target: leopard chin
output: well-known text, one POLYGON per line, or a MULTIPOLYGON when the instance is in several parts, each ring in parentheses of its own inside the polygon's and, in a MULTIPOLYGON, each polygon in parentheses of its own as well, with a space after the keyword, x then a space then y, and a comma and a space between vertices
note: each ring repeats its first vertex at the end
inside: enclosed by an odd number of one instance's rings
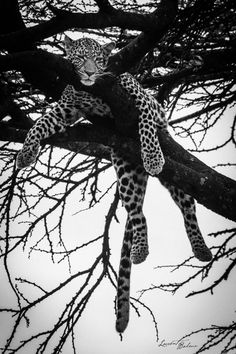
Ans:
POLYGON ((80 81, 82 82, 81 83, 86 86, 90 86, 94 85, 95 82, 91 80, 85 79, 80 81))

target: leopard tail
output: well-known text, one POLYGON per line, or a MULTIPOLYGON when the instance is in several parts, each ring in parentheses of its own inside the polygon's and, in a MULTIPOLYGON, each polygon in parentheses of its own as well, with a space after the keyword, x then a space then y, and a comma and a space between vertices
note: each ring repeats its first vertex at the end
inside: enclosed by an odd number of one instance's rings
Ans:
POLYGON ((132 244, 132 239, 133 235, 132 224, 128 216, 127 219, 124 236, 122 248, 121 253, 120 265, 119 269, 117 290, 116 309, 116 313, 117 317, 116 322, 116 328, 117 332, 122 333, 124 332, 127 326, 129 321, 130 301, 130 285, 131 265, 132 265, 130 257, 131 250, 132 244))

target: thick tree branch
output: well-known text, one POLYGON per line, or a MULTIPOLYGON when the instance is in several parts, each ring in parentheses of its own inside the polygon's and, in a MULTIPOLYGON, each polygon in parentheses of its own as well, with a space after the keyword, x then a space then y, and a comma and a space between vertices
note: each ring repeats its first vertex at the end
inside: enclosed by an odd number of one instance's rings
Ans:
POLYGON ((7 1, 1 1, 0 4, 0 34, 8 34, 6 33, 17 31, 17 30, 25 28, 25 26, 20 14, 18 2, 17 0, 9 0, 7 1), (7 18, 10 21, 6 21, 7 18))
MULTIPOLYGON (((163 171, 158 177, 182 189, 187 193, 193 196, 201 204, 220 215, 232 220, 236 221, 235 207, 236 205, 236 182, 229 178, 213 170, 185 150, 167 134, 163 132, 159 132, 159 137, 166 161, 163 171)), ((136 140, 119 135, 114 129, 99 125, 93 126, 81 126, 69 128, 65 134, 61 134, 45 141, 54 146, 65 148, 69 150, 78 152, 78 149, 85 148, 79 151, 86 154, 86 146, 81 143, 93 143, 88 152, 92 153, 94 148, 98 157, 109 159, 109 155, 108 151, 103 145, 113 147, 118 149, 136 163, 140 163, 140 148, 139 144, 136 140)), ((0 139, 4 141, 10 140, 14 142, 23 142, 26 135, 26 131, 10 128, 5 124, 0 124, 0 139)))
POLYGON ((113 72, 117 74, 126 71, 135 64, 139 62, 143 58, 145 54, 153 48, 167 32, 170 26, 173 22, 177 13, 178 7, 178 1, 172 0, 166 0, 160 2, 157 10, 153 13, 152 17, 153 23, 156 25, 147 27, 144 31, 131 42, 121 50, 117 54, 111 58, 110 63, 109 69, 113 72))
POLYGON ((14 101, 11 94, 8 89, 7 86, 0 83, 0 121, 8 115, 10 115, 12 119, 13 125, 16 129, 16 127, 23 128, 27 128, 31 127, 31 120, 19 107, 14 101))
POLYGON ((3 71, 15 70, 23 72, 26 78, 31 85, 43 91, 45 95, 50 96, 57 100, 60 96, 62 91, 69 82, 75 85, 78 80, 73 67, 71 63, 66 60, 63 57, 41 50, 35 51, 28 51, 5 55, 0 56, 0 72, 3 71))
MULTIPOLYGON (((24 32, 26 29, 24 22, 22 19, 21 14, 19 8, 18 0, 9 0, 7 1, 0 1, 0 38, 4 38, 4 37, 9 35, 9 33, 13 33, 24 32)), ((17 52, 18 50, 35 49, 35 47, 31 41, 31 43, 21 42, 17 42, 12 43, 8 43, 6 48, 11 52, 17 52)))
POLYGON ((122 29, 129 29, 152 32, 158 34, 159 31, 163 31, 163 23, 167 21, 169 24, 173 19, 173 15, 175 16, 177 9, 177 0, 162 0, 159 6, 158 11, 152 14, 142 14, 127 12, 122 10, 110 9, 108 17, 106 11, 100 11, 97 13, 88 13, 84 14, 78 13, 73 13, 69 11, 61 10, 55 10, 55 7, 50 6, 56 16, 50 20, 35 26, 5 35, 0 37, 0 48, 8 49, 10 47, 18 46, 20 42, 25 44, 23 45, 34 43, 48 37, 60 32, 63 32, 72 28, 93 28, 98 29, 116 26, 122 29), (160 16, 158 14, 160 9, 160 16), (173 14, 173 8, 175 9, 173 14))
POLYGON ((110 14, 115 11, 114 7, 110 4, 108 0, 95 0, 98 6, 100 11, 105 13, 110 14))

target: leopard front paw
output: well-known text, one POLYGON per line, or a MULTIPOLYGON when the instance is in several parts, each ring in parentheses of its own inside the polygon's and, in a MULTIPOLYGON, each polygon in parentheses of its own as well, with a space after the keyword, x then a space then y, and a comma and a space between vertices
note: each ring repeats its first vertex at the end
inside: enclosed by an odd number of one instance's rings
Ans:
POLYGON ((20 169, 27 167, 33 163, 35 161, 38 154, 40 145, 38 143, 36 146, 36 144, 33 146, 23 147, 22 150, 21 149, 17 155, 16 160, 16 162, 17 168, 20 169))
POLYGON ((165 163, 165 160, 161 150, 157 152, 156 151, 152 152, 146 152, 142 154, 143 165, 146 172, 152 176, 158 175, 162 170, 165 163))

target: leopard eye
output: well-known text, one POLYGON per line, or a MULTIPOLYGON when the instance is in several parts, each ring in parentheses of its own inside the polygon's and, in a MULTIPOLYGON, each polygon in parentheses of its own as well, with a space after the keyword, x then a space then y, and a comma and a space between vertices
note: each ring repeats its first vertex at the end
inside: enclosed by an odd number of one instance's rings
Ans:
POLYGON ((77 56, 72 55, 67 58, 74 64, 78 66, 78 65, 81 66, 84 62, 84 58, 81 56, 75 55, 77 56))
POLYGON ((86 59, 81 55, 76 55, 75 59, 76 57, 76 60, 80 61, 84 61, 86 59))
POLYGON ((103 68, 103 67, 105 63, 104 64, 104 59, 102 57, 98 57, 97 59, 96 57, 96 63, 98 67, 103 68))
POLYGON ((82 58, 77 58, 76 61, 77 64, 83 64, 84 63, 84 59, 82 58))

